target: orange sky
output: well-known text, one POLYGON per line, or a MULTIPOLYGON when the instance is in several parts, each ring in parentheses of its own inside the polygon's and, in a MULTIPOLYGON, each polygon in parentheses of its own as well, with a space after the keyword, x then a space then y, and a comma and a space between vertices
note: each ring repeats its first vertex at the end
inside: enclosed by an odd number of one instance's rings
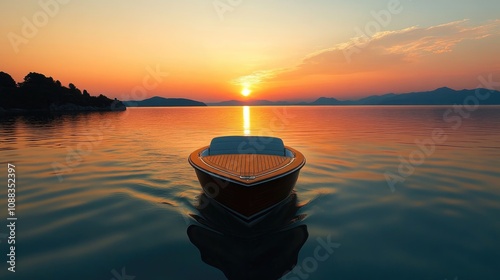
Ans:
POLYGON ((19 82, 31 71, 40 72, 59 80, 66 85, 71 82, 95 95, 101 93, 124 100, 141 99, 158 95, 168 97, 183 97, 208 102, 245 98, 240 93, 246 88, 252 92, 248 98, 275 100, 312 100, 324 96, 346 99, 355 99, 369 95, 393 92, 398 93, 433 89, 444 86, 460 89, 477 87, 479 75, 500 77, 500 58, 497 53, 500 43, 500 20, 497 13, 500 9, 500 1, 490 1, 478 5, 468 1, 455 1, 453 5, 428 1, 375 1, 361 0, 354 3, 339 3, 335 1, 241 1, 233 6, 227 1, 112 1, 79 1, 46 0, 42 1, 0 1, 1 33, 4 39, 0 43, 0 70, 9 73, 19 82))

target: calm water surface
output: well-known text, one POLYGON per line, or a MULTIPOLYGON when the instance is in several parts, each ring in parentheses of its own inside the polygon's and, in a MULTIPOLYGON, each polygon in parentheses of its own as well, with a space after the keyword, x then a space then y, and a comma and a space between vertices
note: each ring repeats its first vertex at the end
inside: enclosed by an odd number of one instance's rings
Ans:
POLYGON ((262 274, 273 275, 296 262, 298 266, 283 279, 417 279, 421 280, 468 279, 500 279, 500 219, 500 107, 485 107, 472 112, 467 118, 454 113, 443 116, 449 107, 210 107, 206 108, 137 108, 119 113, 97 113, 61 116, 35 116, 3 117, 0 121, 0 198, 0 225, 1 279, 133 279, 226 279, 225 275, 240 275, 243 270, 249 278, 262 279, 262 274), (187 162, 188 154, 220 135, 275 135, 307 156, 307 164, 302 170, 286 214, 277 215, 258 230, 267 233, 256 237, 222 237, 217 231, 243 231, 221 212, 196 208, 202 191, 193 170, 187 162), (7 271, 7 220, 7 163, 16 164, 17 183, 16 274, 7 271), (416 142, 425 143, 420 149, 416 142))

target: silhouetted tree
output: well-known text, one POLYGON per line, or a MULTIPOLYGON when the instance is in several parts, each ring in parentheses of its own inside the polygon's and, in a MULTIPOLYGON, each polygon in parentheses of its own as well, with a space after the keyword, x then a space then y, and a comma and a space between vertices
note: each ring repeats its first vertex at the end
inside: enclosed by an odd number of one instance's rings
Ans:
POLYGON ((4 72, 0 72, 0 87, 10 88, 14 88, 17 86, 15 80, 8 74, 4 72))
POLYGON ((14 93, 18 90, 17 85, 14 79, 8 74, 4 72, 0 72, 0 107, 3 108, 9 108, 14 104, 16 103, 18 98, 20 98, 14 93))
POLYGON ((47 78, 45 75, 34 72, 30 72, 29 74, 25 76, 24 80, 25 81, 21 83, 21 87, 38 87, 46 85, 49 85, 53 83, 53 79, 51 77, 47 78))
POLYGON ((81 95, 82 94, 80 90, 81 89, 79 89, 72 83, 70 83, 69 86, 69 88, 73 94, 81 95))

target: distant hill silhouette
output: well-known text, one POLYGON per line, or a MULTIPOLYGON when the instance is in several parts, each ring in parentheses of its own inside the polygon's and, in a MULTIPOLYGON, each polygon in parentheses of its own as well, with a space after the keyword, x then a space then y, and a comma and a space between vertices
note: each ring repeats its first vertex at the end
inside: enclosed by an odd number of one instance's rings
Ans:
POLYGON ((345 101, 339 101, 338 99, 334 98, 320 97, 315 101, 309 104, 310 105, 340 105, 345 101))
POLYGON ((140 101, 124 101, 125 106, 130 107, 161 107, 182 106, 208 106, 204 103, 188 99, 178 98, 167 98, 156 96, 151 98, 140 101))
POLYGON ((407 93, 403 94, 394 94, 392 93, 383 95, 371 96, 357 100, 352 100, 340 101, 334 98, 328 98, 322 97, 309 104, 312 105, 446 105, 463 104, 469 96, 474 96, 477 90, 481 95, 489 92, 490 94, 486 100, 479 100, 479 104, 484 105, 500 105, 500 91, 485 89, 461 90, 457 91, 447 87, 443 87, 432 91, 407 93))
POLYGON ((95 96, 91 96, 85 89, 83 92, 71 83, 66 87, 61 85, 61 82, 52 78, 39 73, 32 72, 25 76, 24 81, 20 83, 16 83, 10 75, 4 72, 0 72, 0 113, 11 112, 30 112, 35 111, 62 112, 85 111, 122 111, 126 109, 123 103, 116 99, 112 100, 103 95, 95 96))

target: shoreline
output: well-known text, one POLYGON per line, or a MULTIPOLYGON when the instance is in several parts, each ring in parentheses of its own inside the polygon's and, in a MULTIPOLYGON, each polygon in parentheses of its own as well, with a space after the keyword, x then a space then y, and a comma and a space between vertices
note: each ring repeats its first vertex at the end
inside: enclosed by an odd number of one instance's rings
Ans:
POLYGON ((12 108, 6 109, 0 106, 0 115, 13 115, 36 114, 56 113, 60 114, 77 113, 94 112, 121 112, 126 111, 127 107, 125 106, 113 106, 105 107, 85 106, 81 106, 73 104, 56 105, 52 104, 49 108, 39 109, 32 109, 12 108))

